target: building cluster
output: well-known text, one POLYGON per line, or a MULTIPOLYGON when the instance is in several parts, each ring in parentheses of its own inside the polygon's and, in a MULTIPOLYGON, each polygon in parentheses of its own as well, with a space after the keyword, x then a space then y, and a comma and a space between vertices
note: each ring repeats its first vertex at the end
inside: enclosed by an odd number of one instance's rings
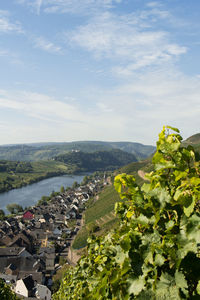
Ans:
POLYGON ((87 201, 102 189, 103 185, 99 177, 84 185, 82 185, 75 189, 71 189, 52 197, 51 200, 40 205, 32 207, 21 214, 12 217, 8 217, 4 220, 0 222, 0 278, 4 279, 6 283, 10 284, 13 290, 18 296, 22 296, 26 299, 43 299, 47 300, 51 299, 52 277, 60 266, 59 263, 61 257, 67 260, 68 251, 72 240, 79 230, 83 211, 87 201))

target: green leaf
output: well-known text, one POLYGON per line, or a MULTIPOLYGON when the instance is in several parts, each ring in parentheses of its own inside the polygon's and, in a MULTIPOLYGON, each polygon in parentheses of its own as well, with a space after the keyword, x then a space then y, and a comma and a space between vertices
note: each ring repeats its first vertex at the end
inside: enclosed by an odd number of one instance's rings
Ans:
POLYGON ((120 193, 121 193, 121 189, 122 185, 120 180, 118 179, 120 178, 115 177, 114 186, 117 192, 120 193))
POLYGON ((155 261, 155 265, 160 266, 162 266, 164 264, 165 260, 165 259, 162 255, 158 254, 156 254, 155 259, 154 263, 155 261))
POLYGON ((126 218, 131 218, 133 216, 134 212, 135 211, 128 211, 126 215, 128 217, 126 218))
POLYGON ((174 200, 177 201, 178 201, 179 198, 182 194, 182 190, 178 189, 177 189, 174 195, 174 200))
POLYGON ((170 129, 178 133, 180 133, 179 129, 178 128, 167 125, 166 128, 170 129))
POLYGON ((128 259, 128 252, 124 252, 122 248, 120 246, 116 246, 115 248, 117 251, 117 253, 115 257, 115 261, 120 265, 122 265, 124 262, 127 257, 128 259))
POLYGON ((125 235, 124 237, 123 235, 120 241, 120 244, 122 248, 124 251, 128 251, 131 247, 131 241, 129 235, 125 235))
POLYGON ((175 224, 173 220, 171 220, 167 223, 166 224, 166 228, 167 230, 171 230, 174 226, 174 224, 175 224))
POLYGON ((187 282, 183 273, 177 270, 176 269, 175 276, 175 281, 177 286, 182 290, 185 295, 188 295, 188 290, 187 292, 188 286, 187 282))
POLYGON ((195 206, 195 197, 190 197, 189 200, 191 201, 187 201, 190 203, 185 204, 184 207, 184 212, 187 217, 189 217, 193 211, 195 206))
POLYGON ((128 290, 129 294, 129 295, 134 294, 135 296, 139 295, 139 294, 143 289, 145 285, 145 281, 143 277, 139 276, 141 277, 135 279, 129 280, 130 286, 128 290))
POLYGON ((179 293, 179 287, 177 287, 175 281, 174 277, 173 277, 167 273, 162 273, 160 280, 157 285, 156 294, 156 299, 164 299, 177 300, 181 299, 179 293))
POLYGON ((199 279, 197 287, 197 292, 199 296, 200 294, 200 281, 199 279))

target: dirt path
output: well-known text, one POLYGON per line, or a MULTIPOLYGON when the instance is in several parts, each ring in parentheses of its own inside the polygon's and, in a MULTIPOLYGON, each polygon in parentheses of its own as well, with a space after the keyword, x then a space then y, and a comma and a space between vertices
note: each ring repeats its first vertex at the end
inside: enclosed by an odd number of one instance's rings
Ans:
POLYGON ((147 181, 147 179, 145 177, 145 172, 142 170, 138 170, 138 174, 140 178, 141 177, 143 180, 147 181))
POLYGON ((110 185, 112 185, 111 177, 109 177, 111 176, 107 177, 107 183, 110 185))
MULTIPOLYGON (((72 243, 73 245, 74 240, 76 237, 76 235, 74 235, 70 243, 69 249, 67 257, 67 261, 68 259, 69 264, 73 265, 73 266, 77 264, 78 261, 82 255, 81 253, 80 255, 80 250, 74 250, 72 247, 72 243)), ((75 226, 78 227, 80 231, 84 224, 84 218, 82 214, 82 217, 80 221, 80 225, 78 226, 79 225, 75 226)))

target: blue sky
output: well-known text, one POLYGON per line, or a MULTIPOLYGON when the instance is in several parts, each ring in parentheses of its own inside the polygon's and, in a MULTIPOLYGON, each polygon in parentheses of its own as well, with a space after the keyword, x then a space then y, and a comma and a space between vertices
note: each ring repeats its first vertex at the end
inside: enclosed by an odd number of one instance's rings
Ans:
POLYGON ((184 138, 200 131, 200 0, 174 0, 158 1, 136 0, 10 0, 0 2, 0 144, 27 143, 32 142, 90 140, 121 141, 134 141, 149 144, 154 144, 163 125, 171 125, 179 128, 184 138))

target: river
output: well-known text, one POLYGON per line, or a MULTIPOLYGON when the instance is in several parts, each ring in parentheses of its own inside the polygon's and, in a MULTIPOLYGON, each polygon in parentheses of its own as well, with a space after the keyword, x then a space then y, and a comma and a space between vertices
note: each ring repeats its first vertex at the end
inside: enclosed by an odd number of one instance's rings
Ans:
POLYGON ((61 175, 63 176, 58 176, 46 179, 43 180, 21 188, 10 190, 12 191, 5 192, 0 194, 0 209, 3 209, 7 214, 6 206, 11 203, 16 203, 20 205, 24 208, 25 207, 32 206, 37 203, 37 201, 41 199, 42 196, 48 196, 50 195, 52 191, 60 191, 60 187, 62 186, 67 187, 71 187, 75 180, 79 183, 81 182, 85 175, 61 175))

